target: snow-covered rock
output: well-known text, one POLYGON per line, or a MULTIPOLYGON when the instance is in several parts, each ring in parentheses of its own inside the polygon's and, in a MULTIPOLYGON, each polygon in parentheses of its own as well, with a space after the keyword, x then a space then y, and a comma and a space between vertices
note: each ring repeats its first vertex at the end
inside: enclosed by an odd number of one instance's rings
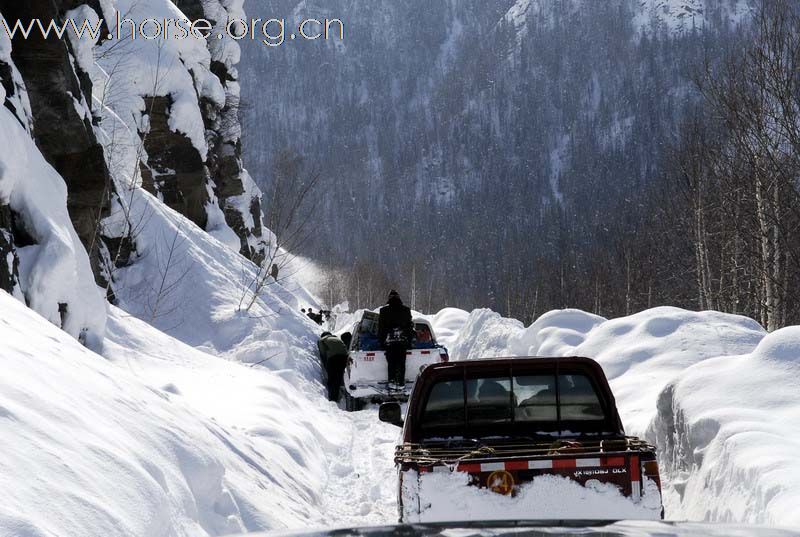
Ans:
MULTIPOLYGON (((238 43, 226 34, 228 19, 243 19, 242 1, 192 0, 110 0, 103 3, 104 20, 115 21, 117 17, 138 24, 147 19, 189 19, 178 6, 190 12, 193 19, 204 18, 215 23, 212 39, 207 40, 183 36, 174 25, 170 25, 168 38, 150 40, 123 35, 121 40, 104 40, 94 50, 95 64, 90 68, 95 102, 99 104, 102 120, 99 130, 108 155, 109 165, 121 193, 119 202, 124 213, 128 211, 125 192, 141 186, 234 250, 256 261, 264 260, 269 234, 262 226, 261 193, 241 163, 240 91, 236 66, 240 56, 238 43)), ((124 22, 123 31, 130 32, 130 23, 124 22)))
POLYGON ((99 345, 103 337, 106 318, 105 298, 95 283, 88 256, 72 225, 67 209, 67 189, 64 181, 46 161, 33 141, 15 116, 5 106, 0 108, 0 205, 7 205, 16 215, 28 238, 27 244, 17 244, 15 251, 19 259, 19 288, 26 303, 34 310, 73 336, 93 346, 99 345))
POLYGON ((728 1, 710 0, 637 0, 634 21, 634 25, 642 31, 664 31, 675 33, 690 32, 708 26, 719 24, 734 26, 746 19, 752 14, 755 3, 751 0, 732 0, 728 1))

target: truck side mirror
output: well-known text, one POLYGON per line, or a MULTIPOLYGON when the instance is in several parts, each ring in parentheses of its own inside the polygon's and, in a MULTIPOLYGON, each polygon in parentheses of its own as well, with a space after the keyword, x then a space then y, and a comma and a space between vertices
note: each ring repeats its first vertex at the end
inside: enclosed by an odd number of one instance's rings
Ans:
POLYGON ((402 416, 401 407, 399 403, 395 402, 388 402, 380 405, 379 410, 379 417, 380 421, 400 427, 402 427, 404 423, 402 416))

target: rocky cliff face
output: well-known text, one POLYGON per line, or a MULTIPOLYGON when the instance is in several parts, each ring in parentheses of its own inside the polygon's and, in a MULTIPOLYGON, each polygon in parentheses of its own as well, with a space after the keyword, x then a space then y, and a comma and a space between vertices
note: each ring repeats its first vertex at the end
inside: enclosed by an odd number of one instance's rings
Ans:
POLYGON ((0 204, 0 288, 12 294, 18 286, 19 278, 18 266, 19 262, 15 247, 14 238, 11 232, 12 226, 12 215, 10 207, 6 204, 0 204))
POLYGON ((173 100, 168 96, 149 96, 145 98, 145 104, 148 130, 140 133, 148 158, 147 163, 141 162, 142 185, 150 192, 160 196, 164 203, 187 217, 204 230, 208 223, 207 206, 210 200, 208 189, 209 173, 200 153, 193 145, 190 139, 182 133, 173 131, 168 125, 173 109, 173 100))
MULTIPOLYGON (((3 95, 3 106, 11 112, 13 119, 17 121, 29 132, 31 128, 30 121, 30 113, 20 75, 13 63, 10 55, 11 49, 9 40, 0 39, 0 95, 3 95)), ((0 289, 13 293, 19 289, 19 258, 17 254, 16 245, 21 237, 15 237, 14 214, 10 206, 8 197, 0 196, 0 289)))
MULTIPOLYGON (((240 50, 238 44, 230 40, 209 40, 211 71, 219 80, 224 90, 224 101, 218 102, 202 97, 200 103, 208 145, 207 168, 214 187, 214 191, 227 224, 240 239, 240 253, 258 263, 262 262, 265 255, 261 222, 261 195, 243 166, 240 116, 240 90, 237 66, 240 58, 240 50)), ((222 2, 215 0, 176 0, 176 5, 191 19, 206 18, 215 26, 214 33, 220 34, 230 19, 244 19, 243 0, 222 2)))
MULTIPOLYGON (((21 130, 27 134, 24 143, 0 148, 0 286, 78 337, 102 335, 105 310, 92 300, 78 300, 90 305, 82 311, 74 303, 77 295, 103 293, 91 280, 108 290, 108 299, 115 300, 115 270, 159 253, 147 250, 148 241, 138 235, 146 225, 146 216, 130 217, 142 208, 130 206, 147 191, 238 252, 259 263, 264 255, 260 192, 242 165, 238 75, 239 47, 233 40, 113 40, 102 37, 99 42, 73 36, 43 38, 34 31, 28 38, 0 39, 0 100, 5 106, 0 126, 8 136, 21 130), (63 211, 64 222, 47 220, 45 212, 63 211), (38 178, 24 176, 26 168, 38 169, 38 178), (7 122, 19 123, 11 131, 7 122), (46 188, 55 189, 48 198, 46 188), (90 310, 99 312, 93 319, 90 310)), ((230 17, 243 18, 240 0, 29 0, 0 0, 0 13, 10 23, 74 19, 79 27, 84 21, 114 20, 118 14, 138 22, 146 18, 175 17, 176 5, 191 18, 207 18, 222 30, 230 17)))
MULTIPOLYGON (((95 275, 101 276, 98 241, 95 237, 99 228, 99 216, 106 206, 103 202, 86 202, 86 191, 77 170, 83 163, 90 166, 98 154, 101 159, 100 174, 105 170, 102 148, 90 141, 93 134, 91 124, 73 120, 87 110, 76 74, 72 69, 72 56, 66 46, 59 52, 40 43, 21 54, 14 54, 14 47, 25 46, 13 43, 4 35, 0 35, 0 101, 4 105, 0 110, 0 287, 87 345, 99 344, 104 332, 106 310, 101 289, 96 286, 95 275), (71 89, 69 107, 57 112, 66 101, 50 94, 47 84, 60 84, 71 89), (74 201, 68 209, 68 188, 64 177, 69 177, 76 192, 74 201), (95 252, 94 270, 86 249, 95 252), (83 225, 85 244, 75 231, 83 225), (62 125, 71 129, 60 133, 52 125, 62 125), (42 133, 39 147, 34 141, 38 128, 42 133), (39 92, 28 90, 25 75, 39 92), (18 69, 14 57, 19 57, 26 70, 18 69), (56 166, 66 175, 60 175, 56 166)), ((87 168, 84 174, 90 187, 94 170, 87 168)))
MULTIPOLYGON (((108 214, 112 188, 103 150, 95 135, 91 110, 92 90, 88 75, 75 59, 69 40, 47 39, 33 32, 27 39, 18 33, 12 43, 12 58, 24 80, 31 107, 33 128, 36 143, 46 159, 65 180, 69 192, 68 209, 73 224, 83 244, 87 248, 98 283, 105 285, 101 263, 100 223, 108 214)), ((10 21, 20 20, 25 24, 37 18, 43 21, 60 20, 68 12, 85 3, 74 0, 31 0, 24 2, 5 1, 1 3, 3 16, 10 21)))

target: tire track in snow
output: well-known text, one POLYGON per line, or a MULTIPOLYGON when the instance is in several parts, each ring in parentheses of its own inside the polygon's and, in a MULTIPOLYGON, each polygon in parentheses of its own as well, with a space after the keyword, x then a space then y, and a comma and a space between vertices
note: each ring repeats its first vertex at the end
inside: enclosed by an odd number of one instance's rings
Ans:
POLYGON ((350 443, 331 457, 326 487, 323 493, 323 510, 327 518, 326 525, 337 527, 391 524, 397 522, 397 511, 396 496, 397 478, 393 462, 394 450, 400 435, 400 428, 379 422, 376 407, 358 412, 341 412, 342 419, 350 428, 350 443))

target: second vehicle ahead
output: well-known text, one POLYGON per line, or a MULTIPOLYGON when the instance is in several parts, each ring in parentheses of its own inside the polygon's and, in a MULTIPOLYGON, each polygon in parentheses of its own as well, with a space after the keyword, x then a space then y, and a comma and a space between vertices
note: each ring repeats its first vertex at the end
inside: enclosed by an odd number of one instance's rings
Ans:
POLYGON ((448 350, 438 344, 431 324, 426 320, 419 318, 414 319, 414 335, 411 345, 411 349, 406 352, 406 383, 404 387, 398 387, 388 383, 388 365, 378 337, 378 313, 365 310, 361 319, 352 326, 352 342, 350 347, 348 364, 344 374, 344 384, 343 388, 346 409, 351 411, 360 410, 366 403, 381 403, 391 401, 401 402, 407 400, 419 372, 425 365, 448 362, 448 350))

